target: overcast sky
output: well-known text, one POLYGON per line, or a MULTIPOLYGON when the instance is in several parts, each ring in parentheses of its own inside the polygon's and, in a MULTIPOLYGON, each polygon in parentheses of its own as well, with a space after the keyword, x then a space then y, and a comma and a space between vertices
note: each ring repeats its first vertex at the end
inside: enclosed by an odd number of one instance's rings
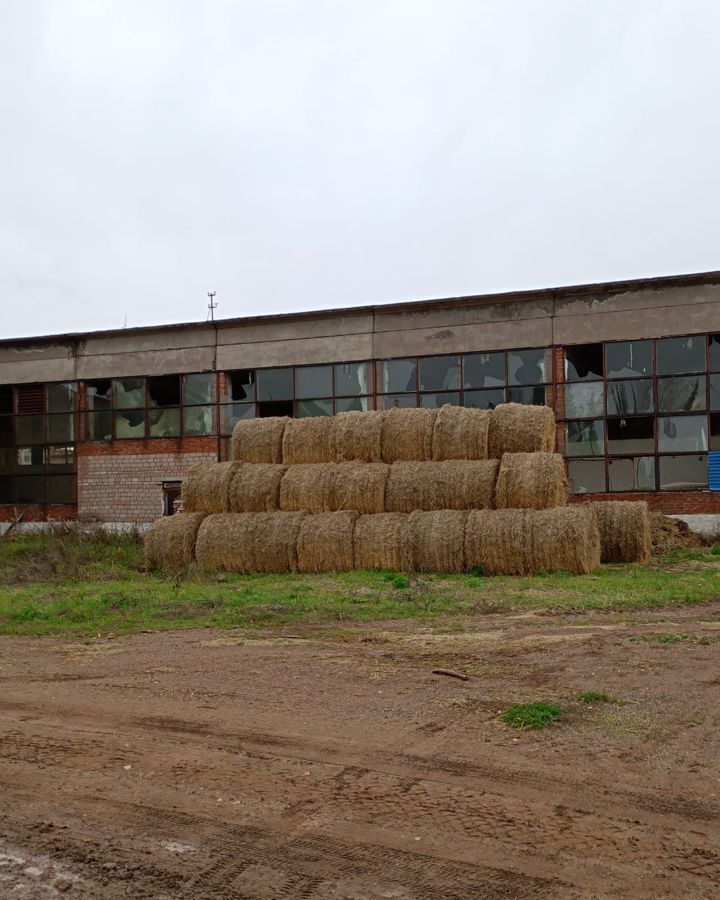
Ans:
POLYGON ((715 0, 169 0, 0 0, 0 337, 205 319, 208 290, 216 290, 219 318, 720 269, 720 4, 715 0))

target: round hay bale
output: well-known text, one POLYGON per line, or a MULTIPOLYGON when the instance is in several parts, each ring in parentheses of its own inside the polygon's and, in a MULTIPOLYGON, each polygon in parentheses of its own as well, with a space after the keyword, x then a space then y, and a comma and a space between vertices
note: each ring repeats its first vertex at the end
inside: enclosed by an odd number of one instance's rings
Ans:
POLYGON ((337 464, 334 475, 332 503, 335 510, 355 510, 362 514, 381 513, 385 511, 385 500, 386 484, 390 467, 382 463, 349 462, 337 464))
POLYGON ((460 510, 438 510, 434 511, 417 511, 410 514, 408 518, 412 538, 414 570, 422 572, 457 573, 465 571, 465 533, 468 513, 460 510))
POLYGON ((241 461, 251 463, 282 463, 282 444, 285 427, 290 420, 289 417, 269 417, 243 420, 237 423, 233 431, 231 442, 231 457, 233 461, 241 461))
POLYGON ((382 460, 387 463, 393 463, 397 461, 426 461, 432 459, 433 431, 438 409, 411 408, 407 409, 400 408, 386 411, 382 421, 381 438, 382 460))
POLYGON ((333 426, 333 417, 329 416, 317 416, 319 417, 293 418, 288 421, 284 430, 282 442, 282 461, 286 464, 300 464, 332 462, 335 458, 330 438, 333 426))
POLYGON ((335 461, 339 463, 349 461, 380 462, 382 458, 381 448, 382 423, 385 413, 378 411, 359 412, 351 411, 334 415, 330 439, 331 448, 335 461))
POLYGON ((297 571, 297 540, 300 527, 305 516, 303 512, 260 512, 256 513, 231 513, 211 515, 204 519, 198 532, 196 544, 196 558, 199 565, 206 570, 232 571, 247 574, 265 573, 270 574, 297 571))
POLYGON ((555 448, 555 439, 556 431, 554 414, 549 407, 510 403, 498 405, 490 414, 488 437, 488 457, 499 459, 506 453, 533 452, 552 452, 555 448))
POLYGON ((374 569, 405 572, 413 571, 412 537, 407 516, 402 514, 383 513, 372 515, 360 515, 356 521, 354 532, 354 564, 356 569, 374 569))
POLYGON ((288 466, 266 463, 259 463, 253 464, 235 463, 236 469, 233 471, 228 490, 228 512, 251 512, 274 511, 279 509, 280 491, 281 480, 288 466))
POLYGON ((340 511, 306 516, 299 529, 297 545, 298 571, 305 573, 336 572, 353 570, 354 564, 353 533, 358 514, 354 511, 340 511))
POLYGON ((279 503, 281 510, 290 511, 304 510, 311 513, 333 512, 333 502, 336 465, 332 463, 319 463, 317 464, 304 464, 289 466, 281 479, 279 503))
POLYGON ((198 530, 206 515, 201 512, 182 512, 156 520, 144 536, 144 551, 148 564, 164 568, 176 569, 189 565, 195 558, 195 546, 198 530))
POLYGON ((240 464, 232 462, 223 462, 219 463, 202 463, 192 468, 184 478, 181 488, 181 496, 183 511, 190 512, 218 513, 228 511, 228 493, 230 483, 240 464))
POLYGON ((643 501, 607 501, 582 504, 581 508, 590 510, 595 517, 600 537, 602 562, 613 562, 617 563, 630 562, 645 563, 649 561, 652 551, 652 538, 647 503, 643 501))
POLYGON ((538 452, 534 453, 504 453, 500 463, 495 492, 495 508, 500 509, 514 508, 521 509, 543 509, 557 507, 566 505, 569 493, 564 460, 560 454, 538 452))
POLYGON ((529 510, 507 510, 489 511, 472 511, 468 513, 465 536, 465 550, 466 564, 469 569, 478 568, 486 575, 525 575, 530 573, 528 525, 529 510))
POLYGON ((437 460, 459 459, 464 460, 488 460, 488 435, 491 411, 454 406, 447 404, 438 410, 433 430, 432 443, 432 459, 437 460))
POLYGON ((551 509, 528 511, 530 543, 529 562, 529 572, 533 574, 563 571, 575 574, 588 574, 599 566, 601 561, 600 537, 595 517, 586 507, 578 505, 551 509))
POLYGON ((659 512, 651 512, 649 515, 651 532, 652 550, 653 555, 663 555, 677 549, 698 547, 702 546, 702 540, 689 527, 684 521, 667 516, 659 512))
POLYGON ((493 508, 498 465, 497 460, 447 460, 436 462, 397 462, 390 465, 385 494, 385 509, 389 512, 402 512, 409 513, 415 510, 457 510, 487 508, 493 508))

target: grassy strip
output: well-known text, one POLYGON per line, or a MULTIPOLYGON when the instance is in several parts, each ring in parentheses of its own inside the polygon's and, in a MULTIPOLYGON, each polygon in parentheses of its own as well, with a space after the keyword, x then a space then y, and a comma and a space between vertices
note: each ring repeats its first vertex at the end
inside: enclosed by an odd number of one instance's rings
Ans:
POLYGON ((144 571, 140 542, 133 535, 23 535, 0 542, 0 633, 22 635, 90 635, 201 626, 254 628, 295 623, 361 622, 395 619, 431 620, 438 617, 467 616, 517 609, 545 609, 562 611, 646 609, 706 601, 720 595, 720 564, 713 550, 681 552, 646 566, 606 566, 587 576, 560 574, 518 578, 471 575, 406 577, 395 573, 359 572, 315 576, 293 575, 272 576, 206 575, 192 571, 179 575, 144 571))

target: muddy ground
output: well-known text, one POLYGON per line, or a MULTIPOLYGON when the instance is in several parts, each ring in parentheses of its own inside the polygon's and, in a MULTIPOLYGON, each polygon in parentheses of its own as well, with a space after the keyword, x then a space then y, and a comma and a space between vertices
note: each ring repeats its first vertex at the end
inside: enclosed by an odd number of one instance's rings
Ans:
POLYGON ((305 898, 311 900, 467 900, 471 898, 717 898, 720 888, 720 603, 648 614, 483 616, 459 631, 384 624, 320 635, 295 626, 286 636, 251 640, 241 633, 198 630, 83 642, 0 638, 0 898, 305 898), (498 713, 510 704, 537 699, 557 701, 566 711, 562 722, 543 731, 516 731, 503 724, 498 713), (577 691, 611 691, 617 703, 580 703, 577 691), (431 674, 438 665, 466 672, 468 682, 431 674))

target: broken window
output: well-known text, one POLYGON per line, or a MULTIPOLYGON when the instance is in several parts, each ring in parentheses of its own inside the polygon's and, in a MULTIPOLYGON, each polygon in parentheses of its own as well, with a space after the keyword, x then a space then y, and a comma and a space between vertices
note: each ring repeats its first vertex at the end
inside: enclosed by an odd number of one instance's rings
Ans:
POLYGON ((546 376, 550 369, 549 358, 551 353, 545 349, 528 349, 524 350, 510 350, 507 354, 508 385, 535 385, 544 383, 548 380, 546 376))
POLYGON ((210 373, 197 373, 183 376, 183 406, 203 405, 212 403, 213 399, 213 386, 214 376, 210 373))
POLYGON ((439 392, 437 393, 425 393, 420 395, 420 406, 424 408, 439 408, 447 404, 458 406, 460 405, 460 397, 459 392, 439 392))
POLYGON ((663 375, 704 372, 706 367, 706 338, 702 336, 690 336, 684 337, 659 339, 656 344, 657 366, 657 375, 663 375))
POLYGON ((655 458, 651 456, 637 456, 632 458, 622 459, 610 459, 608 464, 609 491, 614 492, 643 491, 654 491, 656 487, 655 480, 655 458))
POLYGON ((694 375, 688 376, 658 379, 658 404, 660 412, 700 411, 706 409, 706 376, 694 375))
POLYGON ((617 415, 629 415, 643 413, 650 413, 654 412, 653 387, 653 379, 636 379, 634 380, 607 382, 607 412, 608 416, 617 415))
POLYGON ((257 415, 259 418, 270 417, 293 417, 294 413, 293 400, 285 400, 283 401, 265 401, 257 403, 257 415))
POLYGON ((720 371, 720 334, 712 334, 708 336, 708 343, 709 369, 716 372, 720 371))
POLYGON ((335 395, 342 397, 352 397, 372 393, 372 372, 370 363, 363 362, 361 363, 348 363, 336 364, 334 368, 335 384, 335 395))
POLYGON ((214 376, 210 373, 198 373, 183 376, 183 434, 190 436, 201 436, 213 434, 214 430, 215 411, 212 405, 214 376))
POLYGON ((495 389, 464 391, 464 406, 469 407, 483 409, 492 409, 505 402, 505 392, 504 388, 495 388, 495 389))
POLYGON ((599 343, 588 344, 565 347, 565 372, 567 381, 588 381, 601 379, 603 375, 603 345, 599 343))
POLYGON ((652 340, 609 343, 605 345, 606 367, 606 378, 626 378, 634 376, 651 375, 653 370, 652 353, 652 340))
POLYGON ((707 457, 703 455, 682 455, 680 456, 660 456, 659 461, 660 490, 703 490, 707 488, 707 457))
POLYGON ((707 415, 699 416, 678 416, 662 417, 658 419, 658 448, 660 452, 704 451, 708 450, 707 415))
POLYGON ((13 414, 13 390, 11 386, 0 386, 0 415, 9 414, 13 414))
POLYGON ((145 407, 145 378, 127 378, 113 380, 113 404, 116 409, 140 409, 145 407))
POLYGON ((509 402, 528 405, 550 405, 549 399, 551 389, 541 385, 536 386, 520 387, 508 387, 508 398, 509 402))
POLYGON ((222 402, 233 401, 237 402, 248 401, 254 401, 255 397, 255 374, 253 370, 238 370, 226 373, 226 383, 229 393, 225 394, 221 397, 222 402))
POLYGON ((438 391, 457 390, 460 386, 460 358, 456 356, 438 356, 434 357, 424 357, 419 360, 419 386, 421 391, 438 391))
POLYGON ((368 411, 372 409, 372 398, 366 396, 358 397, 336 398, 335 403, 335 407, 336 413, 351 411, 368 411))
POLYGON ((318 366, 296 367, 295 372, 295 397, 300 399, 325 398, 333 397, 333 375, 332 366, 327 366, 318 366))
POLYGON ((604 399, 602 382, 567 384, 565 388, 565 418, 590 418, 604 415, 604 399))
POLYGON ((710 414, 710 450, 720 450, 720 414, 710 414))
POLYGON ((221 406, 221 433, 225 435, 231 434, 238 421, 255 417, 255 403, 234 403, 221 406))
POLYGON ((180 408, 181 384, 179 375, 168 375, 147 378, 148 413, 149 433, 150 437, 175 437, 180 435, 180 408))
POLYGON ((295 414, 297 418, 306 417, 328 416, 333 415, 333 403, 332 399, 320 399, 316 400, 300 400, 295 402, 295 414))
MULTIPOLYGON (((383 393, 396 393, 410 391, 415 392, 417 388, 417 365, 415 359, 380 360, 377 364, 377 391, 383 393)), ((413 401, 412 406, 417 405, 413 401)))
POLYGON ((463 358, 463 384, 465 388, 487 388, 503 386, 505 382, 505 354, 501 352, 487 353, 465 354, 463 358))
POLYGON ((264 369, 256 371, 257 387, 257 396, 259 401, 287 401, 293 399, 293 371, 291 367, 285 368, 264 369))
POLYGON ((567 422, 566 427, 566 456, 604 456, 604 423, 601 419, 583 422, 567 422))
POLYGON ((568 465, 568 479, 570 483, 570 489, 573 494, 579 495, 591 493, 602 493, 606 491, 605 478, 605 465, 603 460, 569 460, 568 465))
POLYGON ((52 413, 73 412, 75 408, 76 385, 73 383, 54 383, 47 385, 47 412, 52 413))
POLYGON ((633 418, 608 419, 607 424, 608 452, 612 454, 622 454, 654 452, 654 417, 637 417, 633 418))

